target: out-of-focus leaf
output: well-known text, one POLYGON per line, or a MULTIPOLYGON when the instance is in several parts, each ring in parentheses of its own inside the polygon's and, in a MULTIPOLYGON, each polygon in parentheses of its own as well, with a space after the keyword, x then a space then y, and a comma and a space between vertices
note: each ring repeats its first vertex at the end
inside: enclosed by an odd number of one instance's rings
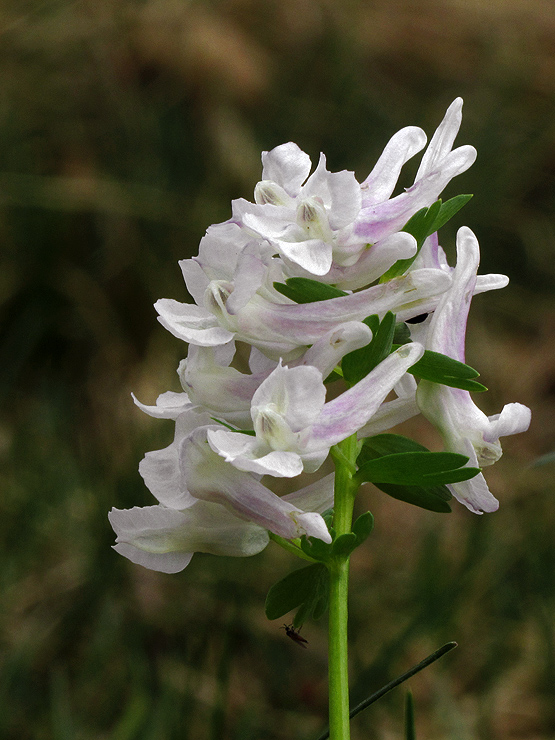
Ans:
POLYGON ((329 590, 329 581, 327 567, 319 562, 294 571, 286 576, 271 587, 267 595, 265 606, 265 612, 268 619, 276 619, 298 607, 302 607, 304 616, 303 621, 315 613, 322 614, 325 609, 322 605, 322 600, 326 601, 329 590))

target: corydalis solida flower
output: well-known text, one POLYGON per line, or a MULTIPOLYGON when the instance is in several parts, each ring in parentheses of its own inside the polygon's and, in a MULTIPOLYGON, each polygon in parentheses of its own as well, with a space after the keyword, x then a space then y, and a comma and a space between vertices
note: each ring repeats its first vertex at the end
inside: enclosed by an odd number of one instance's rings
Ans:
MULTIPOLYGON (((333 446, 354 433, 361 439, 379 434, 420 412, 441 432, 447 450, 464 454, 470 467, 487 465, 500 455, 499 436, 523 431, 529 424, 529 410, 519 404, 508 404, 499 416, 487 418, 474 404, 468 391, 424 379, 417 382, 411 373, 427 349, 464 363, 464 336, 469 305, 473 294, 506 286, 504 275, 477 276, 479 247, 470 229, 459 230, 457 266, 449 267, 434 228, 422 235, 407 227, 435 204, 446 184, 473 164, 477 152, 470 145, 452 148, 461 123, 462 100, 455 100, 424 152, 413 186, 393 196, 402 165, 426 146, 424 131, 409 126, 393 136, 369 176, 360 184, 352 172, 328 172, 323 154, 311 175, 311 158, 291 142, 262 154, 263 174, 254 191, 254 201, 234 200, 230 221, 209 227, 196 257, 179 262, 193 305, 162 298, 155 304, 163 327, 189 344, 188 356, 177 369, 183 391, 162 393, 154 406, 135 401, 146 414, 175 421, 175 439, 166 449, 146 453, 139 470, 158 505, 110 512, 110 520, 117 535, 116 550, 132 561, 156 570, 173 573, 186 567, 195 551, 234 556, 250 556, 265 548, 270 534, 292 540, 305 536, 332 541, 322 514, 333 506, 333 476, 323 477, 282 497, 272 491, 272 479, 318 472, 333 446), (389 350, 333 400, 327 400, 326 378, 335 370, 341 376, 344 358, 384 340, 377 327, 391 314, 410 337, 396 347, 389 338, 389 350), (288 287, 298 280, 317 288, 316 297, 293 299, 288 287), (236 341, 250 346, 247 370, 237 367, 236 341), (430 317, 422 324, 403 324, 426 313, 430 317)), ((474 512, 493 511, 497 504, 481 474, 450 486, 454 496, 474 512)))

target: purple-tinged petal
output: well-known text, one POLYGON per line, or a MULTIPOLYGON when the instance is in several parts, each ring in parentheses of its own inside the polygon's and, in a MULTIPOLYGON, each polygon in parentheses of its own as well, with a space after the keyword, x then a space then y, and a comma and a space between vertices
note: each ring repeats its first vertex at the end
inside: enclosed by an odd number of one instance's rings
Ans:
POLYGON ((276 477, 295 477, 303 473, 303 463, 298 453, 291 451, 275 450, 259 453, 260 442, 255 438, 231 431, 210 429, 206 435, 211 448, 227 462, 239 470, 255 473, 261 475, 270 475, 276 477))
POLYGON ((179 261, 179 265, 188 291, 197 305, 202 305, 205 292, 209 284, 210 280, 202 268, 197 259, 193 258, 179 261))
POLYGON ((183 481, 179 465, 179 450, 177 444, 173 443, 166 448, 146 453, 139 465, 139 472, 149 490, 159 502, 172 509, 184 509, 194 504, 194 499, 188 491, 183 481))
POLYGON ((372 332, 365 323, 351 321, 340 325, 329 332, 311 346, 302 357, 288 364, 290 367, 303 366, 311 366, 316 368, 321 374, 324 379, 330 374, 345 354, 368 345, 372 338, 372 332))
POLYGON ((417 344, 408 344, 401 347, 384 360, 364 378, 347 391, 325 405, 320 416, 313 426, 310 446, 314 449, 334 445, 356 432, 368 422, 376 412, 388 394, 404 374, 423 354, 424 348, 417 344))
POLYGON ((220 347, 197 347, 190 345, 188 358, 181 362, 178 371, 183 388, 187 390, 190 400, 208 410, 215 416, 248 428, 252 426, 250 407, 252 397, 262 381, 266 378, 270 371, 250 375, 241 373, 234 368, 228 366, 232 358, 226 358, 226 364, 219 364, 217 354, 220 347))
POLYGON ((322 513, 333 507, 334 503, 334 490, 335 474, 331 473, 323 478, 297 491, 283 496, 282 500, 286 501, 306 511, 314 511, 322 513))
POLYGON ((416 391, 417 385, 413 376, 407 373, 394 385, 394 390, 398 397, 396 399, 382 403, 369 422, 362 427, 358 433, 359 438, 368 437, 373 436, 388 431, 393 427, 419 414, 420 410, 416 402, 416 391))
POLYGON ((450 180, 470 167, 475 159, 476 152, 474 148, 469 146, 463 146, 449 153, 438 170, 431 172, 417 182, 403 193, 385 202, 361 209, 354 231, 359 236, 373 243, 396 231, 401 230, 411 216, 423 207, 428 207, 435 202, 450 180))
POLYGON ((404 397, 384 402, 378 409, 367 424, 362 427, 358 433, 359 438, 364 438, 374 436, 389 431, 395 426, 419 414, 420 411, 414 395, 411 397, 404 397))
POLYGON ((197 407, 189 407, 176 420, 174 440, 171 445, 163 449, 146 453, 139 465, 139 472, 148 488, 158 501, 167 507, 175 509, 184 509, 194 504, 194 499, 190 494, 182 477, 179 465, 179 452, 181 441, 194 431, 197 427, 211 423, 210 417, 197 407))
POLYGON ((283 418, 293 433, 299 432, 314 422, 319 415, 325 403, 326 390, 323 384, 321 372, 312 366, 303 366, 291 368, 284 367, 280 364, 260 386, 253 396, 252 403, 252 410, 253 420, 268 407, 283 418))
POLYGON ((338 230, 352 223, 359 213, 361 206, 361 195, 360 186, 352 171, 330 172, 326 169, 326 160, 325 155, 321 153, 318 166, 303 187, 300 194, 301 198, 315 197, 321 200, 327 211, 331 229, 338 230))
POLYGON ((474 295, 492 290, 502 289, 509 284, 509 279, 507 276, 500 274, 477 275, 474 291, 474 295))
MULTIPOLYGON (((416 397, 421 412, 436 426, 442 437, 447 450, 467 455, 471 466, 483 467, 494 463, 502 454, 499 436, 504 433, 516 433, 527 428, 530 418, 530 411, 518 403, 509 405, 499 415, 488 418, 474 403, 469 392, 422 380, 418 386, 416 397)), ((457 234, 457 264, 452 274, 453 280, 452 286, 441 298, 429 324, 426 348, 464 362, 465 357, 464 344, 467 318, 471 299, 475 289, 477 271, 479 263, 479 246, 475 236, 467 227, 462 227, 457 234)), ((480 474, 468 481, 450 486, 454 496, 475 513, 495 511, 499 504, 489 491, 485 478, 480 474)))
POLYGON ((309 512, 304 512, 273 493, 248 473, 237 470, 212 451, 207 441, 207 430, 199 429, 183 442, 181 464, 187 475, 189 489, 196 498, 222 504, 236 515, 256 523, 280 536, 289 539, 297 538, 305 534, 330 542, 331 538, 324 521, 320 516, 309 512))
POLYGON ((115 551, 135 564, 140 565, 148 569, 168 574, 172 574, 180 572, 188 565, 192 558, 194 553, 177 552, 159 553, 146 552, 137 548, 133 545, 122 542, 113 546, 115 551))
POLYGON ((254 195, 255 203, 259 205, 263 205, 284 206, 290 208, 294 208, 294 198, 288 195, 286 191, 278 184, 270 180, 262 180, 255 185, 254 195))
POLYGON ((288 344, 300 346, 312 344, 339 323, 355 320, 360 321, 372 314, 384 315, 389 309, 405 320, 436 307, 438 295, 444 293, 451 283, 451 277, 440 270, 424 269, 411 271, 405 275, 350 295, 313 303, 289 305, 272 303, 255 298, 244 311, 237 316, 237 339, 242 339, 263 349, 269 354, 273 346, 282 347, 288 344))
POLYGON ((255 254, 253 254, 253 250, 246 247, 241 254, 238 259, 237 267, 234 278, 234 288, 226 304, 226 308, 229 313, 233 315, 243 308, 262 285, 266 277, 268 270, 267 265, 255 254))
MULTIPOLYGON (((497 511, 499 507, 499 501, 491 494, 486 481, 482 473, 468 480, 447 486, 455 498, 472 512, 477 514, 490 513, 497 511)), ((479 465, 473 445, 469 439, 460 438, 450 451, 465 455, 470 458, 466 466, 473 467, 479 467, 479 465)))
POLYGON ((357 290, 374 282, 379 278, 398 260, 407 259, 415 255, 417 247, 416 239, 412 235, 405 232, 398 231, 371 245, 367 244, 360 252, 358 259, 353 264, 341 265, 336 261, 327 275, 325 282, 331 283, 342 290, 357 290))
POLYGON ((254 204, 242 199, 233 201, 233 217, 247 229, 254 234, 271 241, 284 237, 291 228, 291 222, 295 223, 296 204, 293 200, 293 207, 275 206, 268 204, 254 204))
POLYGON ((492 513, 498 510, 499 506, 499 502, 490 491, 486 481, 482 473, 480 473, 470 480, 448 485, 447 487, 455 498, 472 512, 480 515, 484 513, 492 513))
POLYGON ((441 298, 430 324, 428 336, 427 349, 445 354, 461 362, 465 361, 465 337, 467 320, 476 280, 476 273, 479 265, 480 255, 478 242, 471 230, 462 226, 457 235, 457 263, 452 286, 441 298))
POLYGON ((435 170, 450 153, 455 139, 459 131, 462 120, 462 112, 463 100, 459 96, 451 104, 447 110, 444 118, 436 130, 423 156, 415 178, 415 182, 419 180, 435 170))
POLYGON ((426 239, 424 243, 412 265, 412 269, 425 268, 434 268, 444 270, 448 272, 452 272, 452 268, 448 264, 445 252, 439 244, 437 231, 426 239))
POLYGON ((297 264, 312 275, 322 276, 329 272, 333 258, 333 248, 331 243, 323 241, 320 239, 310 239, 302 241, 295 241, 275 240, 280 252, 288 259, 297 264))

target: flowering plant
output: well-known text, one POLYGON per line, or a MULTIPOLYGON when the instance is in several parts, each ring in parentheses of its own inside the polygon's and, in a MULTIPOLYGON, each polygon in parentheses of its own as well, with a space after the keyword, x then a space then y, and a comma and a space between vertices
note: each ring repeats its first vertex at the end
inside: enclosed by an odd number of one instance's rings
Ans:
POLYGON ((470 167, 477 154, 472 146, 452 147, 461 123, 462 100, 456 99, 424 152, 413 186, 392 197, 402 165, 427 144, 423 130, 407 126, 392 137, 369 176, 360 184, 352 172, 328 172, 323 154, 311 175, 311 158, 291 142, 262 154, 262 180, 255 186, 254 201, 234 200, 231 220, 208 228, 196 257, 179 262, 193 305, 162 298, 155 304, 161 324, 190 347, 178 370, 183 392, 164 392, 152 406, 135 402, 147 415, 175 420, 175 436, 168 448, 147 453, 138 468, 157 505, 109 512, 117 536, 115 550, 139 565, 169 574, 185 569, 196 551, 231 556, 254 556, 272 540, 310 563, 277 583, 269 592, 265 611, 272 620, 298 607, 290 637, 308 616, 319 617, 329 605, 330 661, 330 736, 347 739, 349 718, 347 672, 347 580, 349 556, 372 531, 370 512, 352 521, 354 498, 362 483, 371 482, 390 496, 433 511, 446 512, 452 496, 475 513, 492 512, 499 506, 480 470, 501 457, 500 437, 527 429, 530 410, 518 403, 507 404, 499 414, 488 418, 475 404, 470 393, 485 390, 465 361, 465 328, 472 295, 506 286, 505 275, 478 275, 479 242, 467 226, 457 232, 457 265, 449 266, 437 232, 470 199, 464 194, 443 203, 438 197, 450 180, 470 167), (396 425, 420 412, 436 427, 444 441, 444 452, 431 452, 417 442, 389 431, 396 425), (281 497, 272 491, 272 480, 317 473, 331 454, 336 472, 292 485, 293 491, 281 497), (239 370, 237 342, 248 345, 248 371, 239 370), (342 378, 344 390, 328 401, 329 383, 342 378))

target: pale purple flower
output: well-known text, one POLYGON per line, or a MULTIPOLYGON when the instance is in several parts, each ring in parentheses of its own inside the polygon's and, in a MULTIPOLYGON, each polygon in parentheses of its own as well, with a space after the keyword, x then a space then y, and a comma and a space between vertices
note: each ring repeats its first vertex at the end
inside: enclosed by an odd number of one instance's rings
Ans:
MULTIPOLYGON (((482 467, 492 464, 502 455, 499 437, 526 431, 530 422, 530 410, 520 403, 507 404, 499 415, 488 417, 476 406, 469 392, 424 380, 419 383, 416 398, 420 411, 440 430, 446 449, 469 457, 468 465, 482 467)), ((470 229, 462 226, 457 235, 457 264, 452 274, 453 280, 452 286, 442 297, 431 319, 427 333, 426 349, 442 353, 462 362, 465 358, 465 337, 467 317, 476 282, 476 275, 479 263, 479 247, 477 239, 470 229)), ((470 480, 450 485, 454 496, 472 511, 478 513, 495 511, 500 504, 490 492, 483 475, 479 474, 470 480)))
POLYGON ((422 159, 413 185, 397 196, 391 198, 401 167, 413 153, 423 146, 426 140, 413 127, 405 128, 393 137, 373 170, 362 185, 363 195, 362 206, 354 231, 373 243, 402 228, 413 214, 424 207, 429 207, 439 196, 451 179, 467 170, 475 162, 476 150, 467 144, 456 149, 452 148, 462 120, 462 98, 457 98, 448 109, 442 122, 434 134, 422 159))
POLYGON ((474 161, 477 152, 470 145, 451 149, 461 123, 462 100, 458 98, 452 103, 423 156, 414 184, 401 194, 391 198, 403 165, 426 145, 426 134, 418 127, 406 127, 393 136, 370 174, 360 186, 352 172, 328 172, 323 154, 312 176, 310 158, 294 143, 283 144, 262 155, 263 166, 262 181, 255 187, 255 204, 242 199, 233 202, 232 221, 242 226, 246 232, 268 242, 283 260, 287 276, 315 277, 344 289, 358 289, 373 282, 398 260, 414 256, 417 244, 411 235, 401 232, 402 227, 416 211, 433 203, 452 178, 468 169, 474 161))
POLYGON ((252 399, 251 412, 256 437, 222 429, 208 429, 207 436, 211 447, 228 462, 240 470, 282 477, 293 477, 303 472, 313 472, 319 468, 328 455, 330 447, 358 431, 377 411, 387 395, 406 372, 422 356, 423 346, 411 343, 401 347, 384 360, 361 381, 332 401, 325 403, 326 391, 321 374, 316 368, 309 366, 289 368, 279 365, 258 388, 252 399))
POLYGON ((475 150, 468 146, 451 149, 460 125, 462 101, 458 98, 450 107, 425 152, 414 185, 405 192, 391 198, 402 165, 426 144, 423 131, 411 126, 394 135, 369 177, 359 186, 352 172, 329 173, 322 156, 316 170, 310 175, 311 159, 294 144, 288 143, 263 154, 263 179, 255 188, 255 204, 242 200, 233 203, 233 218, 228 222, 210 227, 201 243, 198 256, 180 263, 186 284, 197 305, 188 305, 164 298, 155 304, 162 324, 176 336, 197 346, 218 346, 236 339, 253 345, 272 358, 290 361, 341 322, 361 320, 372 313, 399 312, 401 320, 435 308, 438 297, 448 286, 449 271, 439 261, 412 267, 413 277, 403 276, 387 283, 388 304, 383 304, 384 293, 380 286, 360 291, 383 275, 397 260, 415 256, 416 239, 400 229, 418 209, 432 204, 450 179, 468 168, 474 160, 475 150), (283 282, 290 276, 314 277, 348 291, 357 289, 359 293, 332 301, 334 309, 322 305, 292 306, 290 301, 273 288, 273 282, 283 282), (413 301, 405 301, 413 287, 419 287, 413 301))
MULTIPOLYGON (((115 550, 134 562, 169 574, 184 569, 196 551, 242 557, 259 553, 269 541, 269 532, 289 540, 309 535, 330 544, 332 539, 321 513, 333 506, 333 474, 281 498, 262 482, 263 475, 291 478, 320 469, 332 446, 357 433, 359 438, 381 433, 421 411, 441 432, 447 449, 467 455, 471 466, 491 465, 502 454, 498 437, 527 429, 531 412, 520 404, 507 404, 500 414, 488 418, 475 406, 468 392, 413 378, 406 373, 428 348, 464 362, 464 338, 471 295, 507 285, 505 275, 476 276, 480 252, 474 234, 464 227, 457 236, 457 267, 450 267, 435 233, 427 239, 407 272, 384 283, 377 282, 393 264, 416 255, 416 239, 400 230, 420 208, 432 206, 449 181, 472 165, 477 153, 472 146, 453 147, 461 122, 462 100, 454 100, 424 153, 413 186, 393 196, 404 163, 425 147, 426 137, 421 128, 407 127, 392 137, 369 176, 360 185, 351 171, 328 172, 323 154, 311 175, 311 158, 292 142, 262 154, 262 180, 256 185, 253 202, 234 200, 231 220, 208 228, 196 257, 179 262, 193 305, 162 298, 155 304, 162 325, 191 346, 178 371, 182 392, 163 392, 152 406, 133 400, 147 415, 176 421, 174 441, 164 449, 146 453, 138 469, 158 505, 127 510, 113 509, 108 516, 117 536, 115 550), (373 334, 363 321, 370 315, 384 316, 390 310, 400 322, 428 313, 426 321, 410 325, 413 344, 402 345, 347 391, 327 403, 324 381, 346 354, 369 344, 373 334), (292 277, 306 277, 341 288, 347 295, 309 303, 294 303, 273 286, 292 277), (250 345, 249 373, 236 369, 236 341, 250 345)), ((482 475, 449 488, 470 509, 479 513, 498 508, 482 475)))
POLYGON ((360 321, 372 314, 384 315, 388 311, 395 312, 401 321, 432 310, 437 306, 440 295, 451 285, 451 277, 443 269, 426 268, 412 271, 404 275, 355 293, 333 299, 303 304, 275 302, 255 292, 247 302, 232 313, 229 309, 229 301, 233 295, 233 283, 210 283, 204 298, 206 309, 167 299, 159 300, 155 305, 161 322, 171 333, 187 342, 203 346, 217 346, 235 339, 255 346, 268 356, 276 360, 282 357, 287 361, 297 358, 310 346, 341 324, 350 321, 360 321))
POLYGON ((201 500, 221 505, 241 519, 252 522, 279 535, 291 539, 305 534, 329 541, 329 534, 319 512, 329 508, 333 500, 333 481, 324 479, 301 491, 297 491, 290 501, 287 496, 281 498, 260 482, 256 476, 238 470, 227 463, 211 449, 207 441, 207 436, 211 431, 220 429, 205 412, 193 407, 186 410, 177 420, 174 441, 164 449, 146 453, 139 466, 139 471, 150 491, 164 508, 182 511, 187 510, 201 500), (309 507, 318 506, 307 511, 303 510, 303 496, 306 492, 309 507))

